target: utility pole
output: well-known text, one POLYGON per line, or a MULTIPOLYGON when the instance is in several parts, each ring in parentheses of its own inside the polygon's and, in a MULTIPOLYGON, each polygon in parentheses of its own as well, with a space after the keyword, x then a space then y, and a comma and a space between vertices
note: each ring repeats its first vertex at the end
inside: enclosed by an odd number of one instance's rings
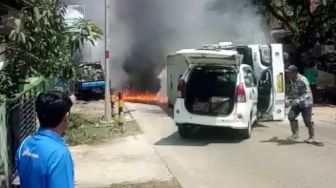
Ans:
POLYGON ((111 114, 110 95, 110 65, 109 60, 110 58, 109 41, 109 0, 105 0, 105 119, 103 119, 107 122, 113 121, 112 120, 111 114))

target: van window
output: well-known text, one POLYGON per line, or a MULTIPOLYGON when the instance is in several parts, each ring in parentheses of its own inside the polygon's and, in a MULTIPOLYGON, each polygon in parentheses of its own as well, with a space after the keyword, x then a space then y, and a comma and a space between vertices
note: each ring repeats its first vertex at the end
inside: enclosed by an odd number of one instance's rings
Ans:
POLYGON ((257 80, 252 70, 247 68, 242 69, 244 70, 244 79, 246 87, 256 87, 257 85, 257 80))

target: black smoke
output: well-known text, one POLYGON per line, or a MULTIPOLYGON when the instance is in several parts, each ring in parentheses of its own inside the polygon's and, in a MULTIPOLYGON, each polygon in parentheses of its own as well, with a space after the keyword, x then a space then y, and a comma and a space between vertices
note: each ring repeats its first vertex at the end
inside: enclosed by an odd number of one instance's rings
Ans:
POLYGON ((126 57, 123 64, 123 69, 128 75, 128 84, 132 86, 135 89, 141 91, 151 91, 158 92, 161 88, 158 76, 164 67, 165 60, 163 55, 165 51, 163 44, 164 42, 163 34, 167 32, 164 23, 161 19, 158 6, 160 6, 157 0, 121 0, 116 2, 117 18, 121 20, 126 24, 130 31, 131 43, 130 53, 126 57))
POLYGON ((164 80, 160 81, 159 76, 165 66, 166 58, 167 54, 183 48, 194 48, 205 44, 229 41, 239 44, 260 43, 268 41, 263 25, 264 19, 257 15, 255 8, 247 6, 246 0, 113 0, 112 24, 110 24, 112 33, 111 36, 112 55, 114 53, 112 83, 118 87, 123 87, 130 84, 134 89, 142 91, 159 91, 161 87, 160 83, 165 84, 164 80))

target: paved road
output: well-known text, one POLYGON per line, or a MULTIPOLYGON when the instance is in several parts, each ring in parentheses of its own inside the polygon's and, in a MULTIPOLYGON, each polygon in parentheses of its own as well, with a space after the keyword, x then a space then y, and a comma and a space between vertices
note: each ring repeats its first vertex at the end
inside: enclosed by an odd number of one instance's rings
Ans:
POLYGON ((174 175, 184 188, 243 188, 247 187, 270 188, 332 188, 336 187, 336 108, 315 108, 314 115, 318 137, 319 140, 324 142, 326 146, 320 147, 306 144, 301 141, 307 138, 307 129, 301 124, 300 128, 301 139, 297 142, 288 142, 285 138, 290 135, 289 126, 286 122, 261 123, 254 128, 252 138, 248 140, 241 140, 236 138, 237 134, 234 131, 225 129, 199 129, 195 130, 193 138, 188 140, 181 139, 178 135, 173 121, 160 107, 148 105, 136 104, 127 104, 128 107, 151 143, 174 175))

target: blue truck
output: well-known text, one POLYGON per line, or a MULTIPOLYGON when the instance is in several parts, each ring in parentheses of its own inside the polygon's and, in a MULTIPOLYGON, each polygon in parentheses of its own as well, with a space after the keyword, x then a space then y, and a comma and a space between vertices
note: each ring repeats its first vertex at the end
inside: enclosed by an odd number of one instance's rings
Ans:
POLYGON ((104 93, 105 87, 105 81, 104 72, 100 63, 98 62, 90 63, 87 62, 79 64, 77 71, 77 74, 75 82, 75 95, 77 99, 82 100, 80 99, 85 99, 90 94, 98 95, 102 95, 104 93))

